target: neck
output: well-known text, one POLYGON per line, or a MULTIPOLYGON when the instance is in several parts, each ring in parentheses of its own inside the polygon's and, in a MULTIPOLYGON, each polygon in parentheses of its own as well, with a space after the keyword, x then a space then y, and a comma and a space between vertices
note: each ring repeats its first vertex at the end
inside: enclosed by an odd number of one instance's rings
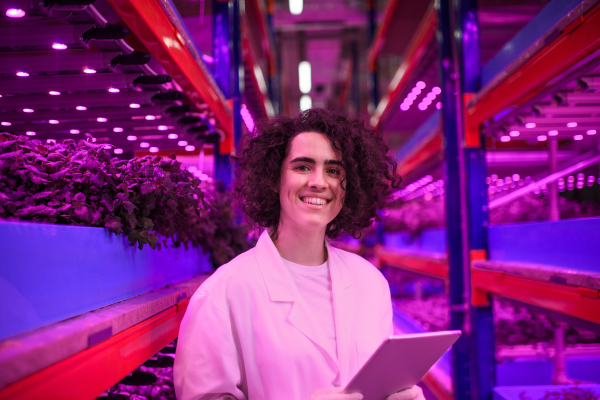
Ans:
POLYGON ((317 266, 323 264, 327 259, 327 254, 325 244, 325 228, 319 231, 301 231, 293 228, 280 225, 277 237, 273 241, 281 257, 294 263, 307 266, 317 266))

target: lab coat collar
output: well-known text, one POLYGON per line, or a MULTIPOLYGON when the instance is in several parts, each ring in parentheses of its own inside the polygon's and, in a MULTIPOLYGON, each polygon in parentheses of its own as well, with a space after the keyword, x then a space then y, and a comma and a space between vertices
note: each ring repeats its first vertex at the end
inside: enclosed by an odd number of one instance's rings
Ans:
POLYGON ((299 294, 298 290, 289 270, 286 268, 278 251, 266 230, 261 235, 255 248, 255 255, 265 283, 271 302, 293 302, 294 305, 287 319, 312 341, 318 345, 327 355, 330 366, 339 373, 335 383, 338 386, 348 381, 348 371, 340 371, 339 365, 349 365, 348 361, 351 356, 350 352, 354 349, 352 342, 353 335, 352 328, 355 297, 352 293, 352 277, 348 267, 345 263, 339 250, 326 243, 332 287, 337 349, 337 358, 327 350, 327 339, 310 314, 308 306, 299 294))

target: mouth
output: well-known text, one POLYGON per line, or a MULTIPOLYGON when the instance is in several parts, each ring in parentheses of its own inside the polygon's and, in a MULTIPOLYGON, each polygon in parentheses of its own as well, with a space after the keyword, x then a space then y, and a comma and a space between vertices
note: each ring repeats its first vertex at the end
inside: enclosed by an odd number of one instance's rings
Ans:
POLYGON ((300 198, 304 203, 314 205, 320 206, 321 205, 325 205, 331 202, 331 200, 313 197, 300 197, 300 198))

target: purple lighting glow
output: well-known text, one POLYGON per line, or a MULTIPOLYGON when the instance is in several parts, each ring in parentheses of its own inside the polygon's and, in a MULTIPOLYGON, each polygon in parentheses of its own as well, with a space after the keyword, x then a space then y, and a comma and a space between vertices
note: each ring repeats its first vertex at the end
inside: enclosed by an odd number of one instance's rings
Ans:
POLYGON ((80 132, 79 130, 75 129, 71 129, 70 132, 72 134, 79 134, 80 132))
POLYGON ((152 153, 157 153, 159 151, 158 147, 150 147, 149 150, 152 153))
POLYGON ((129 141, 133 141, 137 140, 137 137, 133 135, 129 135, 128 137, 127 135, 127 140, 129 141))
POLYGON ((185 150, 188 151, 193 151, 195 150, 195 146, 191 145, 187 145, 186 147, 185 145, 185 150))
POLYGON ((558 135, 558 131, 556 130, 550 130, 549 132, 548 130, 548 135, 550 136, 554 136, 558 135))
POLYGON ((586 134, 589 135, 594 135, 598 132, 597 131, 593 129, 591 130, 587 130, 586 134))
POLYGON ((107 122, 107 118, 101 117, 99 117, 95 120, 97 120, 97 122, 107 122))
POLYGON ((120 89, 111 87, 111 88, 108 89, 108 92, 113 93, 119 93, 120 91, 120 89))
POLYGON ((2 126, 11 126, 12 124, 10 122, 4 121, 0 123, 2 126))
POLYGON ((520 134, 520 132, 515 130, 512 131, 510 131, 509 134, 511 137, 518 137, 520 134))
POLYGON ((51 124, 58 124, 59 122, 58 120, 54 120, 52 119, 48 121, 50 125, 51 124))
POLYGON ((34 110, 29 108, 25 108, 24 107, 23 112, 28 113, 33 113, 34 111, 34 110))
POLYGON ((26 134, 28 136, 35 136, 36 134, 36 132, 31 131, 27 131, 26 134))
POLYGON ((135 103, 131 103, 129 106, 130 108, 135 109, 140 108, 140 104, 135 103))
POLYGON ((10 18, 22 18, 24 15, 25 17, 25 12, 21 9, 11 8, 6 11, 5 15, 10 18))
POLYGON ((151 147, 149 146, 151 145, 147 142, 141 142, 140 145, 140 147, 145 148, 151 147))
POLYGON ((501 142, 509 142, 511 138, 510 137, 510 136, 503 135, 505 136, 501 136, 500 139, 501 142))
POLYGON ((400 106, 400 109, 403 111, 407 111, 410 107, 410 105, 406 103, 402 103, 400 106))
POLYGON ((147 115, 146 114, 145 119, 151 121, 149 120, 154 120, 157 118, 153 115, 147 115))
POLYGON ((161 131, 163 131, 168 130, 168 126, 164 125, 159 125, 157 129, 161 131))
POLYGON ((121 154, 123 153, 123 149, 119 148, 115 148, 114 151, 115 154, 121 154))
POLYGON ((442 108, 442 103, 440 102, 439 101, 436 105, 436 109, 439 110, 443 109, 442 108))
POLYGON ((49 91, 49 95, 60 95, 61 93, 57 91, 49 91))
POLYGON ((28 77, 29 75, 29 73, 22 71, 18 71, 16 74, 17 76, 22 77, 28 77))
POLYGON ((437 95, 441 94, 441 90, 438 86, 432 88, 431 92, 437 96, 437 95))
POLYGON ((574 135, 573 139, 577 141, 582 140, 583 140, 583 135, 574 135))
POLYGON ((118 133, 123 132, 123 128, 119 127, 114 127, 113 130, 113 132, 118 133))
POLYGON ((77 105, 76 110, 81 111, 83 111, 87 110, 87 107, 83 106, 78 106, 77 105))
POLYGON ((536 127, 536 123, 530 122, 532 123, 527 123, 526 122, 525 127, 529 129, 534 128, 536 127))
POLYGON ((577 122, 570 122, 565 125, 569 128, 572 128, 577 127, 577 122))
POLYGON ((241 115, 245 125, 248 131, 251 132, 255 129, 255 124, 251 115, 249 111, 245 105, 242 105, 240 112, 241 115))
POLYGON ((67 45, 65 44, 55 42, 55 43, 52 44, 52 48, 56 50, 62 50, 67 49, 67 45))
POLYGON ((184 147, 182 146, 187 146, 188 144, 188 142, 183 140, 182 140, 178 142, 178 145, 184 147))
POLYGON ((168 136, 168 139, 177 139, 178 137, 178 135, 174 133, 170 133, 168 136))
POLYGON ((96 70, 90 68, 86 68, 82 71, 85 73, 89 74, 93 74, 97 72, 96 70))
POLYGON ((547 140, 547 136, 545 135, 539 135, 538 137, 537 135, 537 140, 540 141, 545 141, 547 140))
POLYGON ((415 87, 416 87, 420 89, 424 89, 426 86, 425 82, 421 81, 420 81, 416 83, 415 87))
POLYGON ((47 139, 46 142, 48 144, 56 144, 56 140, 54 139, 47 139))

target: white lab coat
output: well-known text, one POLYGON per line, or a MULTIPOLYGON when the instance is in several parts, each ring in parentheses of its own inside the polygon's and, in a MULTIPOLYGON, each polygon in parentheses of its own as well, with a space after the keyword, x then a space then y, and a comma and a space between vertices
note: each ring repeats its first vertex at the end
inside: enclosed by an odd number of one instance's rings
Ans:
POLYGON ((337 355, 327 352, 327 338, 311 316, 307 303, 300 296, 290 273, 284 265, 266 230, 260 237, 256 246, 220 268, 202 284, 192 297, 180 328, 174 371, 175 390, 179 400, 235 399, 262 400, 308 400, 317 388, 345 386, 385 338, 393 334, 391 298, 387 281, 373 265, 357 255, 327 245, 328 256, 332 286, 337 347, 337 355))

